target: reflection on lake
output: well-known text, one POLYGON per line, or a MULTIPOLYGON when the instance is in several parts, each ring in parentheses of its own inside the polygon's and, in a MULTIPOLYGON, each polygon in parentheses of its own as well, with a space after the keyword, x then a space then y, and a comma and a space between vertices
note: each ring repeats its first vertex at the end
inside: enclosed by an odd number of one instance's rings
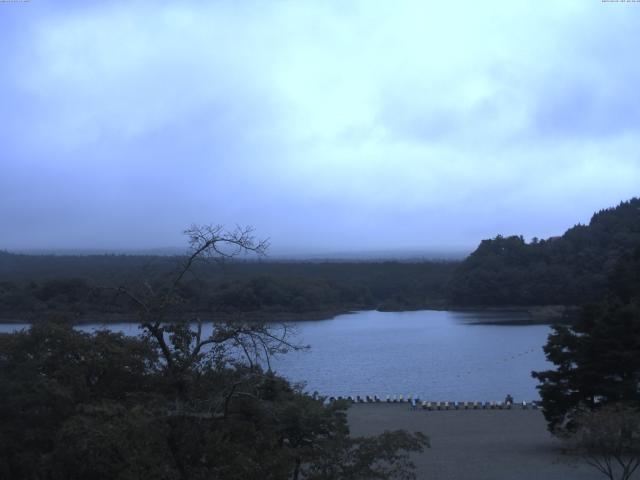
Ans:
MULTIPOLYGON (((542 351, 550 327, 543 325, 494 325, 472 323, 512 319, 518 314, 506 313, 497 318, 496 314, 443 311, 386 312, 364 311, 320 321, 288 322, 296 329, 298 343, 310 345, 310 350, 290 353, 276 358, 272 363, 274 370, 293 381, 307 381, 307 391, 331 395, 414 395, 424 399, 470 401, 502 400, 508 392, 517 400, 538 398, 535 380, 530 377, 530 371, 550 368, 542 351)), ((115 324, 108 327, 132 336, 140 332, 136 324, 115 324)), ((0 331, 10 331, 27 325, 0 325, 0 331)), ((95 330, 99 325, 85 325, 80 329, 87 331, 95 330)))

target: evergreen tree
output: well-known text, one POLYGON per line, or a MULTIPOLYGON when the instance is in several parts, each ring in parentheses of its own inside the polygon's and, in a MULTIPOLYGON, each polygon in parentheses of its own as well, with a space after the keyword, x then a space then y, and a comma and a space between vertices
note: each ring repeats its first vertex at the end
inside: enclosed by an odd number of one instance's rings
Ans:
POLYGON ((558 369, 532 373, 540 382, 539 389, 542 399, 544 413, 551 431, 555 432, 575 427, 575 416, 582 407, 593 409, 600 405, 617 402, 640 403, 640 247, 633 252, 623 256, 614 268, 610 281, 610 292, 605 301, 598 304, 584 307, 580 320, 573 326, 555 326, 544 349, 548 360, 556 365, 558 369))

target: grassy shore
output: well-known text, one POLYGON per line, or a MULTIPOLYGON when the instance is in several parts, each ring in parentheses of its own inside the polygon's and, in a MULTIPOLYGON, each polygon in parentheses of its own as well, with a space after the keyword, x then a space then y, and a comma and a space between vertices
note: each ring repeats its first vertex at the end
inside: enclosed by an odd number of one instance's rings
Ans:
POLYGON ((562 443, 548 433, 541 411, 516 409, 508 410, 455 410, 441 411, 411 410, 408 404, 354 404, 347 412, 352 435, 363 436, 377 434, 387 430, 404 429, 408 431, 421 431, 431 438, 431 448, 414 457, 420 479, 446 480, 450 479, 497 480, 594 480, 602 478, 602 474, 586 464, 580 457, 564 453, 562 443))

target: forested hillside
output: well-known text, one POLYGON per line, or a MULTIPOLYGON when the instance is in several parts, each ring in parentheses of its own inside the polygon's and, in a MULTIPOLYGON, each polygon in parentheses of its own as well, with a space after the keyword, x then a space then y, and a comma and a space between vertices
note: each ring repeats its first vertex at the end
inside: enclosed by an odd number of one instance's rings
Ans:
POLYGON ((607 279, 618 259, 640 245, 640 199, 634 198, 615 207, 599 211, 593 215, 588 225, 577 225, 566 231, 564 235, 543 240, 534 239, 528 243, 521 236, 497 237, 491 240, 483 240, 475 251, 458 266, 450 285, 450 301, 456 305, 518 305, 583 304, 599 301, 606 292, 607 279))

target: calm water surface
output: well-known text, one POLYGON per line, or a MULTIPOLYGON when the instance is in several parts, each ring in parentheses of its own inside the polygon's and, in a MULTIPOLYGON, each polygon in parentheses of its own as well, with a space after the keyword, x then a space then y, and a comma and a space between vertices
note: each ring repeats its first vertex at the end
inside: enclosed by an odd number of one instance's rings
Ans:
MULTIPOLYGON (((317 391, 326 395, 378 395, 384 398, 388 395, 417 395, 422 399, 468 401, 502 400, 508 392, 518 400, 530 400, 539 398, 530 371, 551 368, 545 359, 542 349, 550 328, 544 325, 480 325, 472 322, 513 318, 515 314, 504 314, 498 319, 495 314, 441 311, 389 312, 364 311, 320 321, 288 322, 289 326, 295 327, 297 343, 310 345, 311 349, 277 357, 272 363, 274 370, 293 381, 306 381, 308 392, 317 391)), ((139 332, 136 324, 116 324, 107 327, 133 335, 139 332)), ((0 331, 10 331, 26 325, 0 325, 0 331)), ((81 330, 89 331, 103 327, 100 325, 84 325, 81 330)))

